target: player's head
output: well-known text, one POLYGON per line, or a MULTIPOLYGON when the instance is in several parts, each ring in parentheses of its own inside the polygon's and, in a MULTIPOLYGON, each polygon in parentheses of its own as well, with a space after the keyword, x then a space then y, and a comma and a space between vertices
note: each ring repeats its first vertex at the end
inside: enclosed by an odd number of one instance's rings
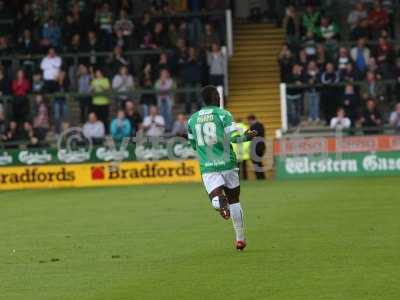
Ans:
POLYGON ((219 106, 220 100, 220 96, 218 91, 216 87, 210 85, 203 88, 201 94, 202 92, 202 97, 204 102, 206 106, 219 106))

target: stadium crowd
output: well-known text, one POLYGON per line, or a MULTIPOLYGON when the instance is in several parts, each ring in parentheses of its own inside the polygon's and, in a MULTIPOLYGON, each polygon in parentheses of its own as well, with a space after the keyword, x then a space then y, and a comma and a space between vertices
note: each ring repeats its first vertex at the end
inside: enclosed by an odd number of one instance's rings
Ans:
POLYGON ((185 135, 186 115, 191 113, 193 104, 198 107, 202 104, 198 95, 198 90, 202 84, 223 85, 226 60, 224 53, 221 49, 225 42, 224 14, 214 13, 225 9, 225 0, 168 0, 149 1, 133 0, 106 1, 54 0, 0 1, 0 136, 2 141, 7 143, 26 141, 32 146, 44 143, 53 133, 58 134, 66 127, 81 124, 86 135, 99 139, 110 133, 117 141, 126 136, 131 136, 140 131, 149 136, 169 134, 185 135), (71 118, 71 97, 77 105, 79 118, 71 118), (175 113, 174 104, 178 100, 184 102, 182 113, 175 113), (177 88, 185 88, 185 92, 177 95, 173 92, 177 88))
POLYGON ((396 129, 400 129, 400 105, 395 105, 396 101, 400 101, 400 55, 394 42, 396 35, 396 28, 399 24, 395 17, 397 13, 393 1, 375 1, 349 1, 354 4, 345 17, 312 4, 307 4, 303 9, 290 5, 288 6, 282 23, 287 35, 287 43, 282 49, 279 55, 279 60, 281 71, 281 81, 288 83, 287 94, 288 120, 291 126, 318 124, 325 124, 333 128, 347 128, 362 127, 366 133, 378 133, 383 125, 388 123, 396 129))

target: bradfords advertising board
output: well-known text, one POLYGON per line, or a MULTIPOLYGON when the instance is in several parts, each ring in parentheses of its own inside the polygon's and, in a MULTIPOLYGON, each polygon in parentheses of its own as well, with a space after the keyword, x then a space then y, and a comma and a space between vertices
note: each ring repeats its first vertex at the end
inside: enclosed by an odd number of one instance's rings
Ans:
POLYGON ((371 176, 394 175, 400 175, 400 137, 396 136, 374 136, 371 137, 318 138, 301 139, 277 141, 275 145, 275 156, 276 176, 280 179, 324 177, 355 176, 371 176))

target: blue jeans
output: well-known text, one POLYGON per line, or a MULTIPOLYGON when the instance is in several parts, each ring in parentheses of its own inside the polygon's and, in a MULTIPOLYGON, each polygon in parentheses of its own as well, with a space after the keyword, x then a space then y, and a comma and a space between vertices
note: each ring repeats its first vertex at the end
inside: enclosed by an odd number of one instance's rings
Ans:
POLYGON ((307 92, 308 106, 308 118, 313 121, 319 119, 320 103, 320 97, 319 93, 315 92, 309 92, 308 94, 307 92))
POLYGON ((53 102, 53 108, 54 118, 55 130, 57 134, 61 133, 61 131, 62 123, 66 120, 67 116, 68 110, 65 98, 55 98, 53 102))
POLYGON ((302 95, 300 94, 298 95, 287 95, 287 109, 288 121, 291 126, 297 126, 300 122, 300 117, 301 105, 302 95))
POLYGON ((158 100, 158 107, 160 111, 161 116, 164 118, 165 122, 165 126, 167 131, 169 131, 171 130, 172 122, 172 101, 170 97, 159 97, 158 100))

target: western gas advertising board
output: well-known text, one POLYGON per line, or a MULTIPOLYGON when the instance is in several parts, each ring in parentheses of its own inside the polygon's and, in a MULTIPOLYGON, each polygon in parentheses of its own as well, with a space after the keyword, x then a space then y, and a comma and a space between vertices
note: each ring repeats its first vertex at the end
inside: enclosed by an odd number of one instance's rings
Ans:
POLYGON ((41 188, 87 187, 102 186, 117 186, 130 185, 199 182, 201 179, 198 162, 195 160, 186 160, 182 161, 166 161, 144 162, 99 163, 83 164, 30 166, 0 167, 0 190, 30 189, 41 188))

